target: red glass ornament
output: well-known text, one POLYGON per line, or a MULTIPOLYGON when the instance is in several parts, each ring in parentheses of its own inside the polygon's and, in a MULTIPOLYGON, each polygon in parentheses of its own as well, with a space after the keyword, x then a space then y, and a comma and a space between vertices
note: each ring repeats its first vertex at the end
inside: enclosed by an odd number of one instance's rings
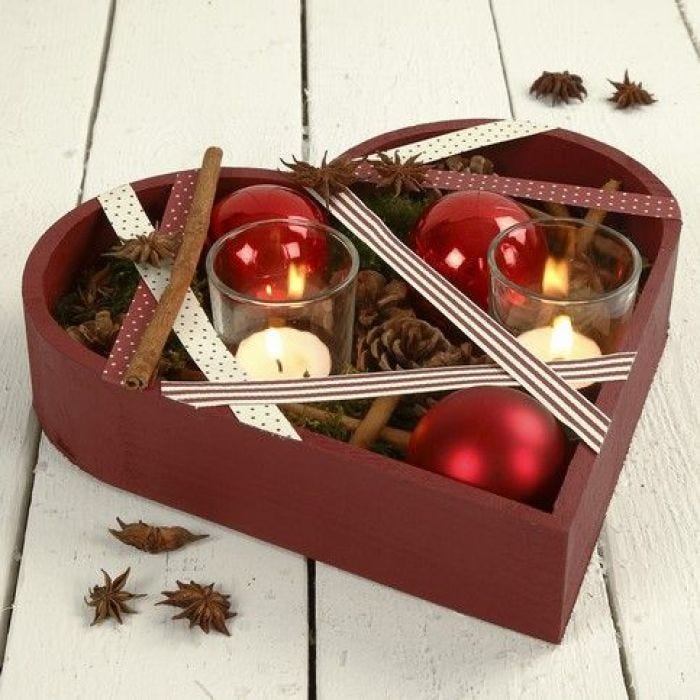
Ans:
POLYGON ((221 250, 217 253, 213 266, 217 276, 229 287, 248 296, 267 301, 284 301, 313 295, 319 284, 326 277, 328 257, 328 243, 325 231, 306 219, 286 219, 257 222, 224 240, 221 250))
MULTIPOLYGON (((488 311, 489 277, 487 254, 490 243, 498 233, 516 224, 528 221, 530 217, 517 203, 508 198, 494 193, 478 191, 461 191, 446 195, 425 210, 413 228, 410 238, 411 247, 418 255, 484 309, 488 311)), ((522 232, 511 242, 509 251, 502 259, 505 265, 504 273, 514 281, 525 284, 541 271, 547 254, 544 242, 532 227, 523 227, 522 232)))
POLYGON ((425 414, 412 434, 407 459, 409 463, 518 501, 544 507, 551 503, 563 478, 568 451, 565 433, 550 412, 528 395, 518 390, 501 387, 475 387, 448 395, 425 414))
MULTIPOLYGON (((286 281, 290 265, 294 264, 299 272, 309 279, 321 272, 326 262, 327 246, 325 237, 317 234, 313 228, 286 223, 272 224, 263 232, 257 227, 242 232, 227 244, 217 260, 217 273, 224 282, 233 288, 260 298, 275 300, 287 298, 286 281), (284 291, 280 286, 283 279, 284 291)), ((324 212, 313 200, 289 188, 276 185, 253 185, 236 191, 220 200, 213 209, 209 233, 211 242, 241 226, 270 219, 298 218, 321 223, 327 222, 324 212)))
POLYGON ((226 196, 217 202, 213 208, 210 223, 209 238, 212 243, 221 236, 243 225, 267 219, 298 217, 326 224, 326 217, 322 209, 313 200, 290 188, 278 185, 262 184, 245 187, 226 196))

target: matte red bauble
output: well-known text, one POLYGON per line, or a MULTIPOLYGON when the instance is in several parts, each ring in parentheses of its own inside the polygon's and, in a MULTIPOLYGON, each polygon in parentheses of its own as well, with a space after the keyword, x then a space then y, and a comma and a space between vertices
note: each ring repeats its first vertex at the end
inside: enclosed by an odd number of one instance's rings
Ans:
POLYGON ((224 197, 215 204, 211 216, 209 238, 212 243, 221 236, 243 225, 269 219, 299 217, 326 224, 325 212, 313 200, 290 188, 282 186, 261 184, 242 188, 224 197))
MULTIPOLYGON (((411 247, 418 255, 484 309, 488 310, 489 278, 487 254, 490 243, 498 233, 513 225, 527 221, 531 218, 515 201, 494 193, 478 191, 461 191, 446 195, 425 210, 413 228, 410 238, 411 247)), ((542 269, 547 252, 541 237, 531 227, 524 227, 520 244, 508 260, 504 272, 515 282, 526 284, 542 269)))
POLYGON ((407 459, 409 463, 515 500, 543 507, 550 505, 563 477, 567 454, 567 442, 563 431, 553 416, 534 399, 518 390, 500 387, 477 387, 460 391, 445 397, 425 414, 412 434, 407 459))
MULTIPOLYGON (((237 235, 234 241, 226 244, 217 273, 226 284, 239 290, 258 289, 267 276, 287 277, 287 266, 294 264, 305 277, 310 278, 321 272, 327 258, 326 238, 314 234, 312 228, 281 223, 271 224, 267 232, 254 227, 237 235)), ((326 218, 321 208, 312 200, 290 188, 274 185, 253 185, 236 191, 220 200, 213 209, 210 226, 210 242, 241 226, 271 219, 299 218, 325 224, 326 218)), ((284 298, 286 292, 277 292, 272 287, 270 298, 284 298)))

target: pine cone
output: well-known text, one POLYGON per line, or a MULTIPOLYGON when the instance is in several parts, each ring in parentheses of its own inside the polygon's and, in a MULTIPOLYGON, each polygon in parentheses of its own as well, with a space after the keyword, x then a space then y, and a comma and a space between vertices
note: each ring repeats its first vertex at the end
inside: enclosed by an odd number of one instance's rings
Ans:
POLYGON ((361 270, 358 275, 358 282, 356 298, 356 321, 359 331, 365 332, 374 326, 396 315, 415 315, 409 306, 408 297, 409 288, 404 281, 396 279, 389 281, 379 272, 372 270, 361 270))
POLYGON ((408 316, 395 316, 372 328, 358 343, 357 360, 357 367, 360 372, 447 366, 460 364, 468 362, 471 350, 471 345, 456 347, 447 340, 441 331, 426 321, 408 316))

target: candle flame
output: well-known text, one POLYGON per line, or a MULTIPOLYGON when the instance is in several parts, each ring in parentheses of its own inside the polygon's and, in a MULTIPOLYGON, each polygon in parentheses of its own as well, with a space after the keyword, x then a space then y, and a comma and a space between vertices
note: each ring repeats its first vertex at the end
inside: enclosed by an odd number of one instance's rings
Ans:
POLYGON ((304 266, 298 266, 294 263, 291 263, 289 267, 288 278, 288 296, 292 299, 298 299, 302 298, 305 290, 306 280, 306 275, 304 266))
POLYGON ((272 295, 272 288, 271 284, 266 284, 265 287, 265 292, 270 298, 272 295))
POLYGON ((551 296, 566 297, 569 292, 569 266, 567 261, 563 259, 558 259, 550 256, 546 261, 542 281, 542 289, 543 293, 551 296))
POLYGON ((265 332, 265 348, 269 355, 275 360, 280 361, 283 355, 283 343, 282 338, 279 332, 272 328, 268 328, 265 332))
POLYGON ((570 317, 566 315, 560 315, 554 318, 552 325, 553 329, 551 334, 550 351, 554 358, 562 359, 566 359, 570 356, 574 346, 574 334, 570 317))

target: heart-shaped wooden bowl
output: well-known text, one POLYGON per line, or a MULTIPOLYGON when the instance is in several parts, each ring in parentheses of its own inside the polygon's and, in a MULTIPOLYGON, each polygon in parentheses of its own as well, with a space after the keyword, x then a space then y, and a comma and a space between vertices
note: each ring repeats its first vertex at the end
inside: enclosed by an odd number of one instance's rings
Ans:
MULTIPOLYGON (((581 445, 576 449, 552 511, 545 512, 304 430, 301 442, 282 439, 238 423, 226 408, 201 411, 161 398, 158 384, 139 394, 100 379, 105 360, 72 340, 51 316, 57 300, 71 284, 77 271, 114 242, 114 233, 95 198, 62 217, 41 237, 28 260, 22 281, 34 406, 46 434, 74 463, 105 482, 226 525, 265 540, 435 602, 547 640, 558 641, 564 631, 646 395, 665 342, 680 226, 680 221, 635 217, 610 216, 610 225, 624 229, 652 265, 622 346, 639 352, 628 382, 603 385, 595 402, 614 419, 600 456, 581 445)), ((499 172, 512 176, 599 187, 608 178, 621 179, 625 190, 669 197, 669 191, 652 173, 626 155, 597 141, 561 129, 482 149, 498 164, 499 172)), ((488 120, 462 120, 421 125, 385 134, 352 148, 348 154, 359 157, 488 120)), ((171 173, 133 183, 137 194, 153 221, 160 218, 175 176, 171 173)), ((219 196, 251 183, 289 183, 284 174, 269 170, 228 168, 222 171, 219 196)))

